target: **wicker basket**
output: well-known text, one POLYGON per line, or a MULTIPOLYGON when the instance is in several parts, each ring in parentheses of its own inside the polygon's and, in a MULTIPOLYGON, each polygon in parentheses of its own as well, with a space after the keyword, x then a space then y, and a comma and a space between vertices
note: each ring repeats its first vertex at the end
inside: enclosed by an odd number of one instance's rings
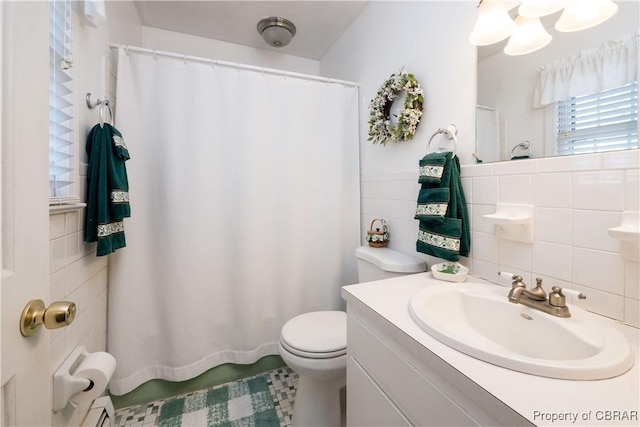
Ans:
POLYGON ((368 241, 369 246, 374 247, 386 247, 388 243, 389 237, 388 229, 386 223, 384 219, 375 219, 370 223, 370 228, 367 232, 366 240, 368 241), (380 221, 381 227, 373 229, 376 221, 380 221))

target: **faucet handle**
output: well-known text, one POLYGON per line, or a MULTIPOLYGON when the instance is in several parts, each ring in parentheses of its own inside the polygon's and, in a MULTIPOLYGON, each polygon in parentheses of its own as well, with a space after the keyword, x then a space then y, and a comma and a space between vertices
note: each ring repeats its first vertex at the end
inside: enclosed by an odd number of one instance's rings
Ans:
POLYGON ((509 280, 513 280, 516 277, 520 277, 518 276, 517 276, 513 273, 508 272, 504 271, 499 271, 498 274, 501 277, 509 280))
POLYGON ((499 276, 512 281, 512 288, 515 287, 526 287, 521 276, 508 272, 498 272, 499 276))
POLYGON ((567 295, 570 296, 575 297, 581 300, 583 300, 587 298, 584 294, 578 291, 571 289, 563 289, 561 288, 562 293, 567 295))
POLYGON ((549 295, 549 303, 551 306, 558 307, 566 307, 566 298, 564 294, 563 295, 562 290, 563 289, 558 286, 553 286, 552 291, 549 295))
POLYGON ((566 299, 565 294, 576 297, 579 299, 586 299, 586 297, 583 293, 570 289, 564 289, 558 286, 553 286, 552 291, 549 295, 549 304, 553 306, 560 307, 566 307, 566 299))

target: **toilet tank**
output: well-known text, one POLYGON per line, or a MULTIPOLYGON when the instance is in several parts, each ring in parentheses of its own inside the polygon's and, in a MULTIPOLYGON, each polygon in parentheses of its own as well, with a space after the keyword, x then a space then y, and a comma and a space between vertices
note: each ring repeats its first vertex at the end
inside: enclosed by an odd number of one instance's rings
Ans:
POLYGON ((376 248, 368 246, 361 246, 356 249, 355 253, 357 262, 358 282, 360 283, 396 277, 426 271, 426 263, 418 258, 385 247, 381 248, 376 248))

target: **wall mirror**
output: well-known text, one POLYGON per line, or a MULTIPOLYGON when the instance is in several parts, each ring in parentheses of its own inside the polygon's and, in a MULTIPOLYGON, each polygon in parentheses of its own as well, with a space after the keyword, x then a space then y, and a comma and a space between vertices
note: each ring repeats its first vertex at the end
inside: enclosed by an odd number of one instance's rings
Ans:
MULTIPOLYGON (((582 31, 562 33, 555 30, 554 25, 560 16, 560 12, 541 18, 541 22, 552 37, 551 42, 542 49, 525 55, 510 56, 502 52, 508 40, 493 45, 478 47, 476 131, 476 154, 478 161, 491 162, 527 157, 537 158, 558 155, 555 147, 557 139, 555 108, 533 108, 534 94, 539 75, 539 68, 556 61, 572 57, 584 51, 600 47, 607 41, 625 39, 637 34, 640 24, 640 4, 636 1, 616 1, 619 10, 612 18, 594 27, 582 31)), ((509 11, 513 18, 517 13, 517 6, 509 11)))

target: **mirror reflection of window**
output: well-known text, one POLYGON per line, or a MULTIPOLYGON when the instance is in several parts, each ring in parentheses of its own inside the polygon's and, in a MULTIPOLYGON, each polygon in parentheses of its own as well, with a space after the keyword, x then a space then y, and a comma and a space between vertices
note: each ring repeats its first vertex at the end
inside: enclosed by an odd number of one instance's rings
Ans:
POLYGON ((554 119, 547 121, 546 127, 553 126, 553 130, 547 129, 547 152, 558 155, 584 154, 588 153, 629 149, 638 147, 637 132, 638 108, 637 75, 638 48, 640 36, 636 34, 617 40, 608 40, 595 49, 584 50, 573 56, 556 61, 540 68, 534 96, 534 108, 540 108, 553 109, 554 119))
MULTIPOLYGON (((509 160, 512 148, 523 141, 530 141, 534 158, 559 155, 556 145, 558 131, 555 104, 559 100, 566 101, 570 96, 550 101, 551 108, 534 108, 534 93, 540 76, 539 69, 554 62, 573 57, 582 52, 596 49, 608 41, 619 41, 636 34, 640 25, 640 1, 614 1, 618 6, 618 12, 608 20, 594 27, 581 31, 565 33, 555 30, 554 26, 562 12, 542 17, 541 21, 545 28, 553 37, 552 41, 542 48, 529 54, 517 56, 506 55, 503 50, 508 40, 491 45, 478 47, 477 104, 495 108, 499 116, 500 145, 498 158, 493 159, 487 154, 497 147, 487 147, 482 137, 477 140, 477 156, 484 162, 509 160)), ((619 87, 637 79, 637 70, 633 78, 617 85, 619 87)), ((596 89, 578 95, 587 95, 596 93, 603 89, 596 89)), ((519 8, 515 7, 509 11, 513 16, 519 8)), ((637 50, 634 56, 636 65, 638 65, 637 50)), ((481 125, 479 116, 476 121, 479 129, 481 125)))
POLYGON ((565 101, 556 102, 557 134, 556 154, 561 155, 581 154, 608 151, 615 151, 638 148, 638 82, 634 81, 623 86, 588 95, 573 97, 565 101))

